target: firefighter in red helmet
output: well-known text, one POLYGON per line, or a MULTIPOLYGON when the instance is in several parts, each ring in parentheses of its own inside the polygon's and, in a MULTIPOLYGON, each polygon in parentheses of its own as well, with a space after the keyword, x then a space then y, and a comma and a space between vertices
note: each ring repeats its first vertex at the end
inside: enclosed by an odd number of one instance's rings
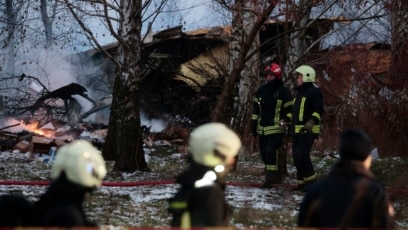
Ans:
POLYGON ((278 151, 282 145, 284 136, 286 131, 285 127, 280 125, 282 121, 290 121, 293 101, 292 102, 293 97, 289 89, 284 86, 281 67, 275 63, 271 63, 265 67, 263 74, 267 81, 267 83, 261 86, 257 91, 254 98, 252 118, 252 136, 259 136, 259 150, 261 158, 265 165, 265 178, 261 188, 268 188, 275 184, 281 183, 281 180, 278 169, 278 151))

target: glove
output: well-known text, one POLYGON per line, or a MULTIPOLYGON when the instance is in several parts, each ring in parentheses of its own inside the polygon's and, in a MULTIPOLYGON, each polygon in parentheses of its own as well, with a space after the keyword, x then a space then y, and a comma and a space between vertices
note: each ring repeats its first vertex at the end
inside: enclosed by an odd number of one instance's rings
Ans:
POLYGON ((287 125, 286 121, 282 119, 279 121, 279 126, 283 127, 287 125))
POLYGON ((313 125, 314 127, 314 123, 313 119, 309 119, 305 124, 304 127, 304 131, 311 133, 312 131, 313 125))

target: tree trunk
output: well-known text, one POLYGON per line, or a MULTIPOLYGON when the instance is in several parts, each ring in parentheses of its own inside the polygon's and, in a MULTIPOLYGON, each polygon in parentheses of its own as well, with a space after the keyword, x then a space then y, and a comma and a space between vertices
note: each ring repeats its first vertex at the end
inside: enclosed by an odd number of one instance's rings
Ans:
POLYGON ((48 15, 48 11, 47 7, 52 4, 51 1, 47 0, 41 0, 40 2, 41 18, 44 25, 44 29, 46 40, 47 47, 48 46, 52 45, 53 31, 53 27, 52 27, 54 16, 54 14, 57 4, 55 1, 53 7, 52 5, 53 13, 50 17, 49 13, 48 15))
MULTIPOLYGON (((248 58, 240 75, 240 80, 238 84, 238 93, 234 108, 235 112, 235 118, 232 122, 232 126, 238 133, 241 137, 244 146, 249 146, 251 141, 251 135, 249 135, 251 131, 251 126, 250 128, 254 94, 259 85, 259 75, 260 57, 259 52, 256 51, 260 46, 259 34, 257 33, 253 40, 252 45, 249 50, 249 53, 256 53, 248 58)), ((238 44, 244 42, 250 33, 251 27, 247 25, 254 25, 256 20, 256 16, 253 9, 257 6, 255 2, 245 2, 245 9, 243 12, 243 21, 245 25, 241 23, 242 36, 239 36, 238 44)), ((233 57, 239 56, 235 54, 233 57)))
MULTIPOLYGON (((302 57, 307 47, 306 43, 305 34, 307 28, 306 27, 311 11, 312 6, 311 1, 307 0, 301 0, 297 6, 292 5, 289 11, 292 11, 293 18, 292 19, 293 29, 292 27, 293 32, 290 35, 289 40, 288 53, 288 57, 286 65, 286 70, 292 71, 299 65, 304 63, 300 63, 302 57), (296 6, 296 9, 292 8, 296 6)), ((293 86, 293 82, 289 82, 292 84, 293 86)), ((291 80, 295 81, 294 79, 290 79, 291 80)))
MULTIPOLYGON (((16 58, 15 39, 14 40, 17 23, 17 11, 14 6, 13 1, 6 1, 6 5, 5 12, 7 16, 7 37, 5 40, 5 46, 7 46, 6 68, 6 73, 10 75, 14 75, 15 73, 15 56, 16 58)), ((11 84, 13 87, 15 84, 13 81, 11 84)))
POLYGON ((392 82, 393 88, 397 89, 408 88, 408 78, 405 73, 408 73, 408 14, 408 1, 404 0, 391 0, 391 7, 392 45, 392 54, 390 66, 390 78, 392 82))
POLYGON ((124 0, 121 9, 121 15, 119 31, 120 38, 124 39, 119 42, 115 84, 113 91, 113 98, 110 117, 108 133, 103 152, 104 157, 108 160, 114 160, 116 170, 127 172, 132 172, 137 170, 144 171, 149 171, 145 160, 142 143, 142 139, 140 115, 140 91, 141 73, 139 64, 141 49, 141 0, 124 0))
MULTIPOLYGON (((250 51, 254 48, 253 43, 257 40, 259 30, 276 5, 277 2, 269 3, 263 8, 258 5, 256 0, 253 0, 249 3, 243 0, 237 0, 234 5, 231 40, 230 49, 230 63, 229 65, 230 73, 226 80, 226 83, 217 103, 212 117, 214 121, 222 122, 232 126, 242 137, 249 134, 249 116, 252 106, 252 96, 258 84, 252 84, 254 77, 258 78, 257 69, 259 65, 253 61, 258 60, 256 54, 253 60, 249 55, 253 55, 250 51), (256 18, 251 22, 244 25, 244 10, 249 9, 245 6, 257 6, 263 9, 258 10, 250 8, 256 14, 250 14, 256 18), (243 74, 242 71, 248 64, 252 65, 243 74), (238 109, 234 110, 234 105, 238 109), (255 70, 256 74, 251 72, 255 70), (251 60, 250 64, 247 60, 251 60), (250 106, 248 104, 250 100, 250 106)), ((249 139, 245 142, 249 143, 249 139)))

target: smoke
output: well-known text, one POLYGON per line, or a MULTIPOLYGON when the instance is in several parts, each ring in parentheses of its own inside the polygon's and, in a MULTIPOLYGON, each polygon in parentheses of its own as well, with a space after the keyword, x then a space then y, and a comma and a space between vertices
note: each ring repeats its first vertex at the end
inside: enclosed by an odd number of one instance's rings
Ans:
POLYGON ((37 48, 31 51, 30 54, 21 55, 17 60, 16 64, 15 75, 20 75, 24 73, 26 75, 35 77, 39 79, 47 88, 50 91, 54 90, 63 86, 77 81, 74 74, 73 75, 74 68, 71 63, 67 60, 67 57, 62 50, 44 49, 37 48))
POLYGON ((152 132, 160 132, 167 126, 167 122, 161 119, 149 119, 144 112, 144 111, 141 110, 141 124, 152 128, 149 130, 152 132))
MULTIPOLYGON (((95 73, 98 69, 91 65, 86 65, 83 63, 79 66, 81 63, 77 54, 71 54, 55 47, 48 49, 34 48, 29 51, 31 52, 19 55, 15 64, 15 76, 21 76, 23 75, 37 78, 48 91, 52 91, 72 83, 77 83, 87 88, 89 97, 95 99, 93 95, 93 90, 85 84, 86 80, 80 80, 87 76, 96 75, 95 73)), ((41 86, 31 78, 25 77, 16 82, 18 90, 30 93, 35 98, 40 96, 41 86)), ((79 103, 82 107, 82 112, 89 111, 94 105, 84 98, 80 96, 73 96, 79 103)), ((13 95, 13 92, 7 92, 15 90, 13 86, 9 88, 11 89, 0 92, 4 95, 13 95)), ((1 123, 8 124, 7 118, 0 118, 1 123)), ((88 120, 92 121, 95 116, 91 116, 88 120)), ((104 121, 99 123, 108 123, 104 121)))
POLYGON ((24 130, 30 130, 30 129, 24 121, 18 120, 14 118, 2 118, 4 119, 0 119, 0 124, 1 124, 0 128, 4 128, 9 126, 11 127, 2 130, 2 131, 6 131, 16 133, 20 132, 24 130))

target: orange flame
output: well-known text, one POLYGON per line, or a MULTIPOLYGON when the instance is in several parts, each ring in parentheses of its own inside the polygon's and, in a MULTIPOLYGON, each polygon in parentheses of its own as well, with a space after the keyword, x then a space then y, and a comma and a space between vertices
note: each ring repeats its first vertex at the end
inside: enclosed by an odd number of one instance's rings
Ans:
POLYGON ((36 134, 41 135, 46 137, 50 137, 54 136, 50 133, 44 130, 39 129, 38 126, 39 122, 38 121, 34 121, 28 124, 26 124, 26 128, 27 130, 36 134))

